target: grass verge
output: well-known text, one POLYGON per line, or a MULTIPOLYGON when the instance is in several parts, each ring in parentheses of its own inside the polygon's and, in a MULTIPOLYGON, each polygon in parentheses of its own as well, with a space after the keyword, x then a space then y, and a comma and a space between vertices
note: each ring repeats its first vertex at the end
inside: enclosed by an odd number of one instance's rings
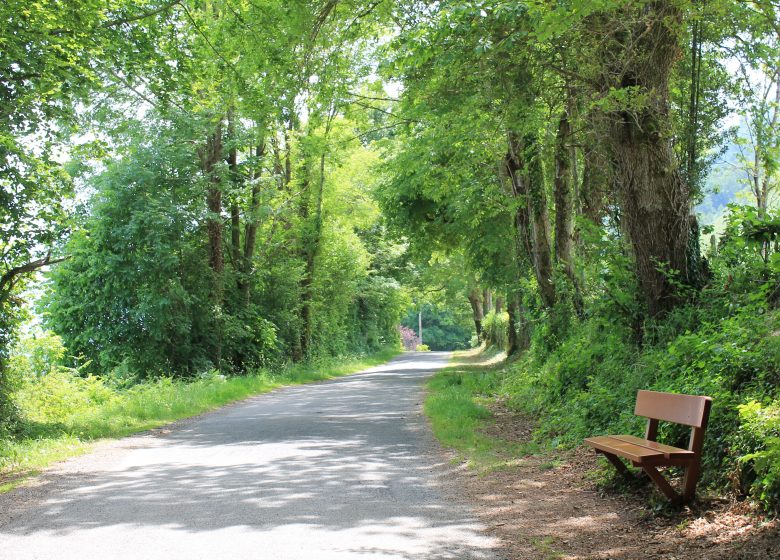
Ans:
POLYGON ((470 351, 456 352, 453 358, 453 364, 443 369, 431 378, 427 384, 428 393, 424 405, 424 410, 430 422, 435 436, 443 445, 458 452, 458 459, 462 459, 482 473, 508 467, 516 462, 518 456, 527 455, 530 451, 525 447, 487 434, 485 430, 490 425, 492 414, 488 405, 497 398, 505 370, 503 355, 493 350, 474 349, 470 351))
POLYGON ((291 365, 277 372, 261 371, 252 375, 226 378, 217 376, 191 381, 164 379, 137 385, 126 391, 120 392, 106 402, 52 422, 40 423, 28 422, 20 435, 12 439, 0 439, 0 493, 11 490, 52 463, 87 452, 99 440, 118 438, 162 426, 174 421, 204 413, 247 397, 268 392, 279 387, 315 382, 350 374, 384 363, 399 353, 395 348, 387 348, 369 356, 319 359, 310 363, 291 365))

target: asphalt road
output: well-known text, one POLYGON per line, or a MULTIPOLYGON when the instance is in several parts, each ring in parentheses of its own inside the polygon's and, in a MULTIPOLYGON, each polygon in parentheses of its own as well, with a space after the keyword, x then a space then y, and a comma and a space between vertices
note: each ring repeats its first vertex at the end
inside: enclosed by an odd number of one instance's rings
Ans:
POLYGON ((68 462, 41 477, 37 485, 0 496, 0 560, 247 559, 340 559, 494 559, 492 540, 486 536, 467 505, 454 498, 456 490, 446 483, 445 470, 421 412, 422 384, 429 375, 446 363, 446 353, 415 353, 403 355, 384 366, 328 382, 279 390, 155 433, 125 439, 68 462))

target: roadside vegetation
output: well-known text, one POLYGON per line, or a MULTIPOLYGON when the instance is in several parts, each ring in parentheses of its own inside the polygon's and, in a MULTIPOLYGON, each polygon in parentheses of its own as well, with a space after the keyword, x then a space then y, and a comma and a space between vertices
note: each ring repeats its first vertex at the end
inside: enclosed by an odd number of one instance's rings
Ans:
POLYGON ((558 434, 569 434, 566 424, 555 427, 554 421, 586 423, 577 409, 567 414, 563 405, 551 405, 553 414, 534 406, 530 412, 507 401, 513 383, 524 376, 521 364, 503 361, 504 354, 494 348, 480 349, 456 353, 450 366, 429 381, 425 408, 437 438, 454 451, 454 480, 459 492, 469 497, 491 532, 503 538, 505 557, 535 560, 568 557, 666 558, 672 556, 698 560, 763 559, 773 557, 778 541, 779 521, 748 502, 724 498, 723 486, 711 485, 700 488, 698 501, 683 508, 675 507, 651 485, 638 480, 629 484, 589 448, 550 439, 551 428, 558 434), (456 401, 452 407, 445 406, 449 400, 456 401))
POLYGON ((427 393, 424 405, 424 410, 430 421, 434 434, 442 444, 457 451, 460 457, 477 469, 491 468, 511 459, 518 450, 507 446, 507 441, 486 435, 484 428, 493 416, 489 406, 495 401, 501 386, 501 377, 497 371, 503 367, 503 353, 497 349, 485 350, 479 348, 455 354, 451 365, 435 374, 426 385, 427 393))
MULTIPOLYGON (((677 328, 642 348, 632 345, 627 331, 598 317, 581 324, 551 350, 542 337, 534 338, 528 351, 503 363, 469 365, 469 358, 437 374, 431 381, 425 408, 438 438, 477 465, 487 460, 511 461, 512 449, 506 442, 484 434, 491 421, 491 407, 500 402, 500 408, 534 418, 532 443, 538 450, 566 450, 579 446, 585 437, 610 433, 643 434, 645 420, 633 415, 636 391, 642 389, 712 396, 715 400, 704 446, 702 491, 712 496, 723 496, 739 501, 749 497, 768 512, 777 512, 780 495, 780 439, 780 412, 777 405, 777 389, 780 378, 780 314, 752 308, 714 322, 701 317, 701 308, 680 308, 675 319, 689 322, 690 329, 677 334, 677 328)), ((679 447, 687 446, 688 431, 681 427, 662 424, 660 440, 679 447)), ((617 477, 613 468, 604 461, 605 475, 617 477)), ((487 341, 489 351, 494 353, 505 348, 487 341)), ((477 354, 471 361, 485 360, 477 354)), ((718 300, 714 293, 710 305, 718 300)), ((524 447, 521 454, 534 448, 524 447)))

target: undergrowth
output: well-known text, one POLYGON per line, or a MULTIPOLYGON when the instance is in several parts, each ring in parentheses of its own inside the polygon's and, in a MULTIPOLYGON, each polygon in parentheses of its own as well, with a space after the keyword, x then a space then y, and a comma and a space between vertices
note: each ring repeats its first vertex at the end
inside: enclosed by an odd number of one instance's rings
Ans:
MULTIPOLYGON (((673 329, 641 345, 632 342, 630 329, 595 317, 574 325, 552 350, 536 340, 530 350, 508 365, 501 385, 496 391, 511 407, 532 414, 540 420, 534 439, 548 447, 572 447, 580 444, 585 437, 610 433, 642 434, 646 420, 633 415, 636 392, 641 389, 712 396, 713 405, 704 445, 702 485, 720 494, 730 493, 738 499, 750 495, 768 511, 777 512, 780 507, 780 410, 778 403, 780 380, 780 314, 749 307, 731 313, 722 319, 688 308, 678 309, 678 317, 666 318, 666 325, 676 319, 691 326, 675 336, 673 329)), ((662 422, 659 440, 679 447, 687 447, 690 428, 662 422)))

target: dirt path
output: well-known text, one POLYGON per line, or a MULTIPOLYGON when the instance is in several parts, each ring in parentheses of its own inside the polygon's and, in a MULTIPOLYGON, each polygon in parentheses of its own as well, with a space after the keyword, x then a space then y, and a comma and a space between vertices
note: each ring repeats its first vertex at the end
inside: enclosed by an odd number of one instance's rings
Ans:
MULTIPOLYGON (((768 522, 750 513, 747 505, 704 500, 695 506, 667 516, 650 512, 650 486, 627 493, 600 489, 593 476, 598 467, 595 454, 583 447, 574 451, 559 455, 545 454, 524 457, 515 466, 485 474, 462 468, 459 482, 464 486, 468 499, 477 505, 480 516, 491 532, 501 540, 504 554, 509 560, 596 559, 732 560, 746 559, 767 560, 780 558, 780 524, 776 521, 768 522)), ((489 434, 509 441, 521 443, 529 440, 533 425, 532 419, 495 406, 495 423, 487 430, 489 434)))

